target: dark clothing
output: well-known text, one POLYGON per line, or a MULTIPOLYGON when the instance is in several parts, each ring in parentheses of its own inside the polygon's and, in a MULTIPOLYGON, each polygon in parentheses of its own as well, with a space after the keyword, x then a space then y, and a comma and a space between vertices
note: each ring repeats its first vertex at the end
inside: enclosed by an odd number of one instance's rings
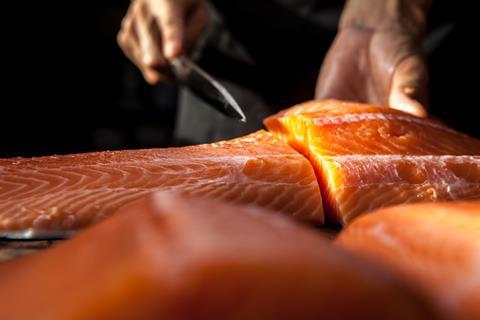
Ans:
POLYGON ((480 58, 478 42, 478 23, 469 16, 476 11, 476 2, 453 2, 439 0, 434 2, 430 17, 431 33, 442 28, 448 32, 434 50, 427 55, 430 77, 430 83, 431 113, 455 128, 480 138, 480 103, 478 99, 478 81, 480 58))
MULTIPOLYGON (((339 16, 345 1, 321 0, 211 0, 223 19, 220 30, 230 33, 232 41, 222 42, 222 36, 213 36, 205 47, 200 63, 213 74, 229 83, 246 110, 249 122, 246 126, 226 119, 199 106, 191 97, 184 99, 190 106, 180 106, 180 116, 177 128, 177 134, 186 130, 187 135, 179 134, 180 138, 197 142, 205 142, 233 137, 261 128, 261 121, 264 116, 314 97, 314 90, 321 63, 335 35, 339 16), (243 60, 232 54, 232 42, 242 46, 249 58, 243 60), (197 126, 194 135, 188 135, 188 129, 197 126), (182 125, 182 116, 191 118, 182 125), (199 128, 205 129, 201 135, 199 128)), ((430 25, 425 43, 430 73, 430 89, 431 113, 455 128, 480 137, 475 98, 471 74, 476 75, 478 70, 478 46, 472 43, 474 30, 478 28, 466 16, 469 10, 464 4, 455 6, 445 1, 434 1, 429 18, 430 25)))
POLYGON ((334 38, 339 15, 343 5, 342 1, 292 0, 263 1, 247 0, 212 0, 215 11, 215 26, 208 34, 201 52, 199 63, 228 87, 245 110, 248 120, 247 125, 226 118, 210 110, 200 101, 187 92, 181 92, 176 129, 176 138, 187 143, 200 143, 231 138, 263 128, 262 121, 266 116, 297 103, 313 98, 317 76, 324 56, 334 38))
MULTIPOLYGON (((223 77, 248 88, 253 89, 265 98, 268 104, 277 109, 283 108, 303 100, 313 98, 315 81, 324 56, 335 36, 337 21, 343 5, 342 1, 296 0, 231 0, 227 1, 219 0, 213 0, 214 7, 222 14, 225 27, 236 41, 242 44, 250 56, 253 64, 248 67, 240 66, 233 70, 217 64, 216 58, 209 67, 223 77)), ((214 51, 214 46, 210 46, 210 50, 214 51)), ((205 54, 210 54, 214 55, 213 51, 205 54)))

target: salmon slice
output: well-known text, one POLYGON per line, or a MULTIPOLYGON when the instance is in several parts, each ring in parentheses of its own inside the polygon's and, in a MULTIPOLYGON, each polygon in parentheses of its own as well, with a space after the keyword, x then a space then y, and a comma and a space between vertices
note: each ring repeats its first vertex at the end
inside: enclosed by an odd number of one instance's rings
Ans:
POLYGON ((24 159, 0 159, 0 230, 17 230, 29 228, 42 229, 80 229, 110 215, 121 206, 156 190, 171 190, 204 197, 222 199, 238 203, 254 204, 318 223, 323 223, 323 208, 319 188, 311 164, 300 154, 265 131, 261 131, 230 141, 192 147, 92 153, 24 159))
POLYGON ((211 200, 180 197, 166 193, 156 193, 143 200, 125 207, 115 216, 81 233, 75 238, 46 251, 20 258, 0 265, 0 318, 5 319, 172 319, 263 319, 408 319, 436 319, 424 299, 386 272, 337 248, 313 230, 296 224, 286 218, 258 208, 222 204, 211 200))
POLYGON ((387 266, 411 282, 419 284, 438 304, 445 314, 449 314, 452 319, 480 319, 480 201, 469 202, 414 204, 383 209, 371 214, 359 218, 341 232, 336 242, 341 246, 356 253, 364 255, 387 266))
POLYGON ((378 106, 350 103, 333 100, 307 102, 284 111, 265 120, 265 124, 269 129, 308 157, 314 166, 320 183, 327 216, 336 222, 346 224, 361 213, 385 206, 404 203, 427 201, 480 199, 480 141, 453 130, 434 120, 419 118, 394 109, 378 106))

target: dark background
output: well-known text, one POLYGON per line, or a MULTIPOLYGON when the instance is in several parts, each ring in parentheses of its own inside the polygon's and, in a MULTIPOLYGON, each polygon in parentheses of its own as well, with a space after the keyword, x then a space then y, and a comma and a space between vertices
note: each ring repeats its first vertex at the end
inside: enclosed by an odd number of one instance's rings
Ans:
MULTIPOLYGON (((99 150, 172 146, 178 144, 172 137, 176 108, 177 91, 173 85, 148 86, 135 68, 123 55, 116 44, 115 37, 129 1, 98 0, 93 2, 44 3, 32 2, 20 3, 2 7, 2 97, 0 119, 0 157, 47 155, 99 150)), ((473 5, 455 4, 444 1, 436 1, 431 15, 431 30, 451 23, 450 33, 428 55, 431 77, 431 109, 433 114, 456 128, 480 137, 478 118, 477 80, 478 76, 478 27, 469 16, 469 12, 474 12, 473 5)))
POLYGON ((143 81, 139 72, 122 54, 116 43, 116 34, 129 1, 98 0, 94 2, 78 2, 40 4, 31 2, 24 4, 25 8, 17 7, 3 11, 12 13, 14 17, 7 17, 3 33, 9 38, 3 46, 6 56, 3 60, 2 90, 4 97, 2 104, 0 135, 0 157, 58 154, 100 150, 172 145, 171 134, 174 122, 176 97, 176 88, 172 86, 149 86, 143 81))

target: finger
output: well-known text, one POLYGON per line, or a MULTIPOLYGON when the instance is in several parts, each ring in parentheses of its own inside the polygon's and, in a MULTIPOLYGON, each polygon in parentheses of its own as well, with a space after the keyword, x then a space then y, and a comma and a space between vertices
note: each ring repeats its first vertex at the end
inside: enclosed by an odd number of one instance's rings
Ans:
POLYGON ((317 84, 315 94, 315 99, 337 99, 360 102, 368 102, 365 88, 367 80, 365 78, 364 72, 361 68, 367 60, 365 51, 360 49, 362 45, 367 39, 368 35, 363 33, 354 32, 349 30, 345 30, 337 35, 323 62, 317 84))
POLYGON ((179 3, 179 2, 167 0, 160 0, 156 5, 152 5, 151 9, 155 16, 157 17, 161 32, 161 36, 163 44, 163 55, 169 60, 179 56, 183 49, 183 39, 184 33, 183 22, 183 9, 179 3))
POLYGON ((428 74, 426 66, 423 60, 418 56, 410 56, 401 62, 397 67, 394 73, 389 98, 389 105, 393 108, 416 115, 420 117, 426 117, 427 113, 426 108, 428 96, 428 74))
POLYGON ((150 20, 149 29, 150 37, 155 45, 154 54, 155 58, 149 66, 150 70, 157 72, 156 77, 158 78, 158 82, 172 82, 172 76, 170 68, 167 61, 162 52, 162 44, 161 37, 162 37, 159 25, 156 19, 150 20))
POLYGON ((120 46, 125 54, 137 67, 141 71, 143 76, 147 82, 151 84, 155 84, 163 80, 162 76, 154 69, 144 65, 142 62, 142 50, 140 49, 139 38, 136 28, 137 23, 133 23, 135 19, 131 18, 125 22, 121 32, 119 33, 118 38, 118 42, 120 46))
MULTIPOLYGON (((120 47, 125 54, 137 67, 141 72, 146 81, 151 84, 155 84, 163 80, 164 77, 156 70, 147 63, 145 63, 145 38, 147 37, 148 42, 148 34, 145 30, 145 25, 141 22, 145 20, 145 16, 138 15, 141 8, 139 2, 136 2, 131 5, 127 14, 123 20, 121 30, 117 36, 117 41, 120 47), (143 38, 143 44, 140 44, 143 38)), ((154 64, 155 64, 155 61, 149 61, 154 64)))
POLYGON ((124 53, 131 61, 131 62, 140 67, 139 63, 138 63, 136 54, 138 45, 138 38, 135 29, 132 23, 129 28, 123 31, 118 37, 118 41, 121 48, 124 53))
POLYGON ((138 15, 135 20, 135 25, 138 35, 139 41, 140 57, 140 61, 145 67, 150 68, 158 68, 163 67, 165 63, 161 57, 161 37, 155 37, 155 33, 151 30, 158 27, 154 22, 154 18, 149 14, 148 9, 145 5, 142 5, 138 15))
POLYGON ((185 46, 185 51, 189 52, 192 51, 201 35, 204 32, 208 22, 208 12, 206 7, 203 3, 199 3, 194 9, 191 14, 187 18, 186 27, 184 40, 185 46))
POLYGON ((150 68, 142 68, 140 69, 144 78, 149 84, 153 85, 158 83, 164 81, 165 78, 163 77, 161 73, 154 69, 150 68))
POLYGON ((138 35, 137 58, 138 63, 144 77, 147 82, 152 85, 167 79, 162 73, 166 67, 166 63, 162 57, 161 50, 161 38, 158 31, 158 26, 154 18, 150 15, 146 6, 142 4, 134 23, 138 35))
POLYGON ((120 47, 130 60, 137 65, 139 64, 136 54, 138 46, 138 41, 139 41, 137 33, 135 20, 138 7, 137 3, 133 3, 129 8, 127 13, 125 17, 122 21, 121 31, 119 33, 117 37, 117 41, 120 47))
POLYGON ((130 51, 130 41, 132 25, 133 21, 131 13, 133 5, 132 4, 129 8, 127 13, 123 19, 121 23, 121 27, 119 32, 117 35, 117 42, 119 46, 126 55, 131 59, 129 55, 130 51))

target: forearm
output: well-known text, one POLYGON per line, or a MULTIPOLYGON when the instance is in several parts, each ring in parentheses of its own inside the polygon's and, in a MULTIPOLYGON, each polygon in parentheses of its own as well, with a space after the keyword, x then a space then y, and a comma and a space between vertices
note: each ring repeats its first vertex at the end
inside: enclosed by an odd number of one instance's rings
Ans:
POLYGON ((403 31, 407 31, 413 35, 420 36, 425 32, 427 21, 427 14, 433 0, 348 0, 343 11, 339 26, 340 30, 347 28, 354 28, 372 30, 400 29, 403 31))

